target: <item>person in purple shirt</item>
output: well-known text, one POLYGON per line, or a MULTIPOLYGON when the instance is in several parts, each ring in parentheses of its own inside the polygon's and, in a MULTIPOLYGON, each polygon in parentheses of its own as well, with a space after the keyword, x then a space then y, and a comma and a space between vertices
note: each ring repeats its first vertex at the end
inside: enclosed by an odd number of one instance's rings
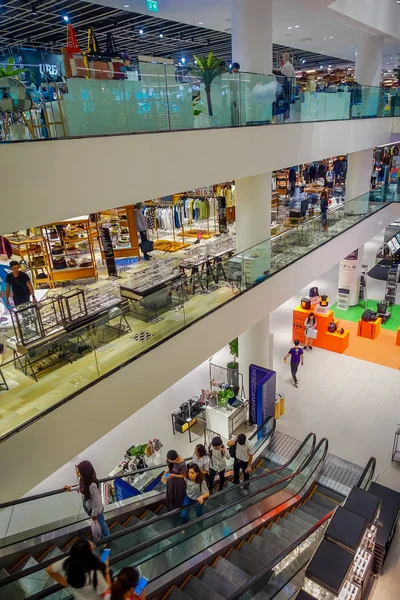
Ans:
POLYGON ((303 349, 299 345, 299 340, 294 340, 294 347, 292 347, 284 358, 284 362, 286 363, 289 356, 292 358, 290 363, 291 367, 291 372, 296 389, 298 387, 297 372, 300 362, 301 362, 302 366, 304 365, 303 358, 303 349))

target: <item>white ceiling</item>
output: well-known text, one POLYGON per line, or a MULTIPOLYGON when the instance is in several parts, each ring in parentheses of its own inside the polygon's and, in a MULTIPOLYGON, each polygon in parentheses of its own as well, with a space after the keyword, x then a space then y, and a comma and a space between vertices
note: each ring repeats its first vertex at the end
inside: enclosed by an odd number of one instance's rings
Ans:
MULTIPOLYGON (((375 32, 371 28, 356 22, 329 8, 332 0, 274 0, 273 23, 273 41, 278 44, 336 57, 354 62, 358 42, 362 36, 375 32)), ((100 4, 143 14, 150 15, 198 26, 202 24, 206 28, 230 32, 231 22, 232 0, 159 0, 159 13, 150 13, 147 8, 146 0, 95 0, 100 4)), ((396 56, 400 58, 400 40, 385 40, 383 68, 390 69, 399 64, 396 56)))

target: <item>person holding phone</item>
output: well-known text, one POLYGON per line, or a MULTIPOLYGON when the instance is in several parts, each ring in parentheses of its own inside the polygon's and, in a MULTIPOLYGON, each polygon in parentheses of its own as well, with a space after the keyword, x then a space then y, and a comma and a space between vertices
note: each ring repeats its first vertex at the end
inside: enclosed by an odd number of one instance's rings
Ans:
POLYGON ((105 563, 101 562, 99 558, 94 554, 94 544, 85 538, 79 538, 71 547, 69 558, 54 563, 45 569, 52 579, 64 587, 70 587, 75 600, 99 600, 107 597, 111 586, 110 570, 108 564, 108 557, 105 563))
POLYGON ((134 567, 124 567, 119 573, 116 580, 113 583, 111 589, 111 600, 137 600, 135 599, 145 600, 145 593, 144 589, 148 582, 146 578, 140 576, 140 573, 138 569, 134 567))
POLYGON ((185 479, 186 477, 187 467, 183 458, 174 450, 170 450, 167 454, 168 471, 164 476, 166 483, 166 497, 168 510, 173 510, 182 506, 186 491, 185 479))

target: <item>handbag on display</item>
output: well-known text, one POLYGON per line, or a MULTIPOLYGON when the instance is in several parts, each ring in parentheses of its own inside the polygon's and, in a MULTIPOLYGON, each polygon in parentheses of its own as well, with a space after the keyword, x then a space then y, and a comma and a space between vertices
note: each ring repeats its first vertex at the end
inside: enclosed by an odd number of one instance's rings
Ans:
POLYGON ((329 304, 329 297, 326 295, 321 295, 320 298, 319 304, 323 307, 327 307, 329 304))
POLYGON ((301 308, 305 310, 310 310, 311 308, 311 299, 306 297, 305 297, 301 299, 301 308))
POLYGON ((318 287, 311 287, 309 291, 309 297, 311 298, 315 297, 319 297, 319 294, 318 287))
POLYGON ((344 328, 340 328, 342 329, 338 330, 338 333, 341 335, 343 335, 345 332, 344 328))
POLYGON ((328 332, 331 333, 335 333, 337 330, 337 323, 333 321, 328 325, 328 332))

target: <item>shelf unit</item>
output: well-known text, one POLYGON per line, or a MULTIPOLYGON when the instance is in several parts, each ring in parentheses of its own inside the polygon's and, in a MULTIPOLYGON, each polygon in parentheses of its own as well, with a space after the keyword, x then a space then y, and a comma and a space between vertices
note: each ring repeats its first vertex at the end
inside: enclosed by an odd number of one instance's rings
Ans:
POLYGON ((46 243, 52 277, 54 283, 81 279, 92 278, 97 279, 98 275, 94 249, 94 240, 99 236, 97 224, 92 222, 89 217, 83 216, 78 218, 52 223, 42 227, 42 235, 46 243))
POLYGON ((347 311, 349 309, 350 295, 350 290, 345 288, 340 288, 338 289, 337 302, 337 308, 341 310, 347 311))
POLYGON ((389 306, 393 306, 396 301, 397 288, 398 282, 398 274, 399 272, 398 267, 390 267, 386 284, 385 293, 385 301, 389 306))
POLYGON ((26 243, 27 253, 27 257, 29 264, 34 289, 42 285, 52 288, 54 287, 54 282, 52 270, 52 266, 45 239, 41 237, 26 243))
MULTIPOLYGON (((135 205, 129 205, 117 208, 101 211, 99 225, 111 223, 110 232, 113 245, 114 257, 119 258, 135 257, 140 258, 140 254, 138 237, 136 229, 135 210, 135 205)), ((102 259, 104 260, 104 251, 100 243, 102 259)))

